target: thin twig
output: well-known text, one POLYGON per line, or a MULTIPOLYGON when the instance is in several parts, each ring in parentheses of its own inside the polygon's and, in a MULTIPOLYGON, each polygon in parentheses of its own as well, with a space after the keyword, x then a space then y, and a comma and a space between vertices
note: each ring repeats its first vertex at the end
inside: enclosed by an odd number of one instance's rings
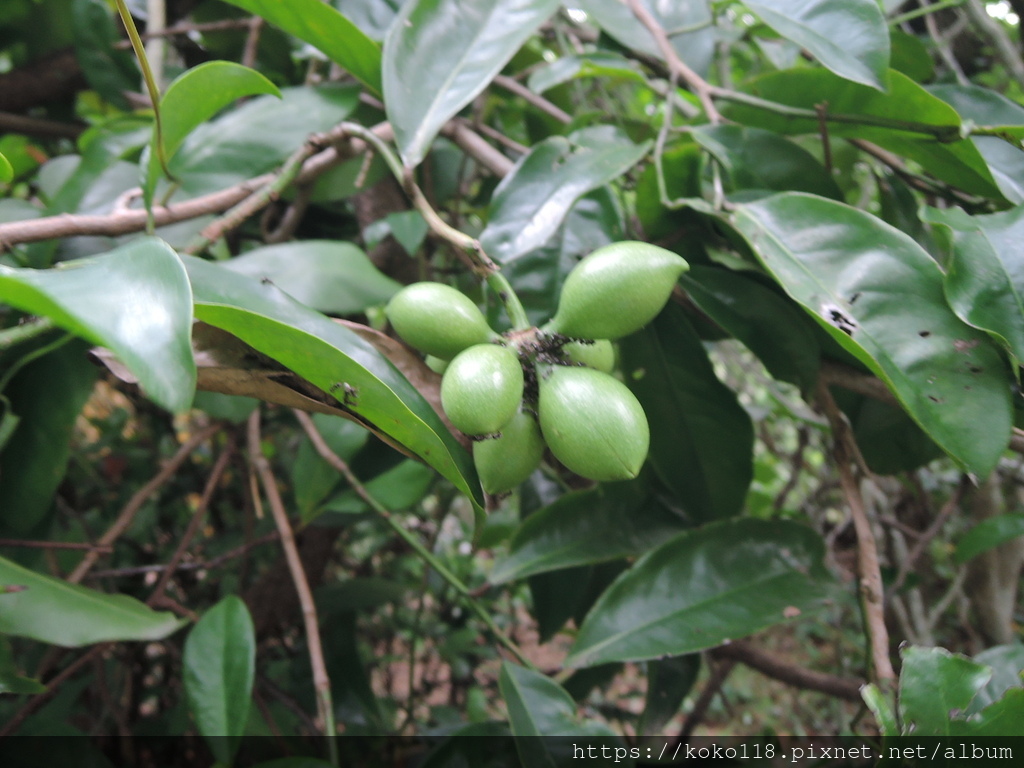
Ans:
POLYGON ((966 476, 961 476, 961 479, 953 493, 925 531, 919 534, 913 547, 901 562, 900 569, 897 577, 887 591, 891 593, 897 592, 903 585, 917 560, 929 544, 941 531, 945 524, 957 509, 970 482, 966 476))
POLYGON ((310 416, 305 412, 293 409, 294 414, 320 456, 343 475, 353 490, 431 567, 460 595, 469 607, 484 623, 497 640, 525 666, 535 670, 533 663, 525 656, 516 643, 498 628, 489 612, 474 599, 469 588, 411 533, 405 529, 381 503, 367 491, 365 487, 352 472, 347 463, 331 449, 319 432, 310 416))
POLYGON ((676 739, 677 744, 687 742, 695 729, 705 717, 714 697, 718 694, 736 663, 734 659, 724 658, 717 665, 713 665, 710 677, 686 719, 676 739))
MULTIPOLYGON (((229 561, 243 556, 255 547, 276 541, 280 538, 279 533, 275 530, 206 561, 179 563, 174 570, 179 571, 212 570, 229 561)), ((103 570, 95 570, 89 573, 87 579, 113 578, 143 575, 151 573, 161 573, 167 569, 169 565, 161 564, 145 565, 103 570)))
POLYGON ((533 106, 562 123, 567 124, 572 122, 572 116, 542 96, 534 92, 511 77, 500 75, 496 75, 493 82, 497 85, 522 98, 533 106))
POLYGON ((96 545, 88 542, 65 542, 26 540, 4 538, 0 538, 0 547, 46 549, 85 550, 97 551, 100 554, 108 554, 112 551, 112 547, 96 545))
POLYGON ((859 589, 869 643, 871 663, 874 679, 885 686, 896 677, 889 654, 888 631, 885 624, 882 578, 876 542, 860 490, 851 467, 859 453, 848 424, 835 402, 825 383, 821 380, 818 387, 817 400, 832 428, 833 436, 833 455, 839 474, 841 484, 851 512, 857 537, 859 589))
POLYGON ((326 736, 330 760, 333 765, 338 766, 336 731, 330 681, 326 668, 320 636, 316 606, 281 496, 269 462, 262 452, 260 429, 260 410, 256 409, 249 418, 247 427, 249 459, 259 478, 277 528, 293 582, 302 610, 319 716, 323 731, 326 736))
MULTIPOLYGON (((149 498, 177 473, 181 466, 197 447, 222 429, 222 425, 218 423, 206 427, 195 434, 181 446, 170 460, 161 468, 157 474, 131 497, 114 522, 98 541, 98 546, 109 549, 128 528, 137 513, 149 498)), ((100 557, 101 553, 96 549, 89 551, 67 578, 69 583, 79 583, 100 557)))
POLYGON ((739 640, 717 647, 710 652, 713 657, 730 658, 758 671, 767 676, 797 688, 817 691, 849 701, 861 701, 860 689, 864 683, 859 680, 831 675, 806 668, 782 659, 745 640, 739 640))

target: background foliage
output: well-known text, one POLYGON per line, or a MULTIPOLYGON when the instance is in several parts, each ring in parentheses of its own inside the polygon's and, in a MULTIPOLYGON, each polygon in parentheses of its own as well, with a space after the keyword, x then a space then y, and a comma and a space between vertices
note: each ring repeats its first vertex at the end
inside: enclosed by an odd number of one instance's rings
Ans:
MULTIPOLYGON (((100 0, 5 0, 0 9, 0 695, 0 735, 90 734, 93 762, 179 758, 129 754, 128 736, 182 736, 196 760, 246 764, 290 754, 292 767, 345 758, 315 734, 568 735, 631 748, 701 734, 1022 735, 1024 692, 1019 583, 1024 557, 1019 366, 1024 356, 1024 74, 1017 2, 832 0, 734 2, 363 0, 171 0, 149 4, 100 0), (438 376, 389 333, 381 306, 404 284, 425 279, 453 284, 478 301, 494 327, 509 328, 502 301, 481 279, 499 269, 537 325, 552 317, 566 273, 594 248, 623 239, 648 240, 680 253, 692 266, 654 322, 618 344, 618 374, 644 405, 652 430, 649 461, 636 481, 592 485, 550 461, 506 499, 482 494, 464 436, 450 430, 438 408, 438 376), (151 102, 118 9, 142 30, 159 99, 151 102)), ((495 764, 549 765, 566 759, 556 742, 526 742, 495 764)), ((442 741, 423 765, 465 765, 478 741, 442 741)))

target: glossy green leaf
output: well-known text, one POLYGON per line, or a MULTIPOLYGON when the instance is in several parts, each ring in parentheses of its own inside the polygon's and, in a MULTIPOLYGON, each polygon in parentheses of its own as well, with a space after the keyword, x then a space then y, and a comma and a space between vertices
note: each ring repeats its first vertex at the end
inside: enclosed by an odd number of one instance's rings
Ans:
MULTIPOLYGON (((1024 689, 1017 688, 1007 691, 1001 699, 986 707, 974 716, 966 720, 959 718, 952 720, 950 730, 953 736, 983 737, 1024 737, 1024 689)), ((972 744, 969 752, 963 745, 957 758, 962 758, 965 753, 975 757, 982 757, 974 749, 976 745, 972 744)), ((986 756, 992 756, 991 752, 985 752, 986 756)), ((1004 756, 1007 754, 1001 750, 1000 754, 1004 756)))
MULTIPOLYGON (((421 500, 432 484, 434 477, 433 472, 427 467, 414 460, 407 460, 364 483, 366 491, 389 510, 399 511, 408 509, 421 500)), ((369 511, 369 506, 354 490, 348 489, 330 499, 323 504, 322 511, 353 514, 369 511)))
POLYGON ((748 414, 736 399, 736 395, 717 378, 703 346, 685 315, 677 305, 670 304, 647 328, 621 342, 621 365, 626 382, 641 403, 647 415, 651 431, 650 464, 692 520, 703 521, 728 517, 740 512, 753 472, 753 428, 748 414))
MULTIPOLYGON (((47 688, 36 679, 30 678, 21 674, 14 663, 9 642, 6 638, 0 637, 0 694, 36 694, 44 692, 47 688)), ((4 600, 0 596, 0 601, 4 600)))
POLYGON ((745 4, 779 34, 808 51, 832 72, 845 79, 870 86, 882 91, 886 88, 890 49, 887 23, 876 0, 747 0, 745 4))
POLYGON ((208 610, 190 632, 185 642, 182 657, 183 681, 189 708, 201 733, 206 739, 211 750, 221 763, 230 764, 245 732, 250 707, 255 671, 256 640, 252 619, 244 602, 236 595, 229 595, 208 610))
POLYGON ((655 736, 663 733, 663 727, 680 711, 684 700, 696 681, 701 667, 701 657, 697 653, 655 660, 647 664, 647 687, 644 710, 638 728, 639 733, 655 736))
POLYGON ((978 523, 959 539, 956 546, 955 561, 959 563, 964 563, 983 553, 1017 537, 1024 536, 1024 514, 1005 514, 996 517, 988 518, 978 523))
POLYGON ((932 56, 928 48, 920 38, 897 29, 889 29, 891 53, 890 58, 890 66, 918 83, 930 82, 935 76, 935 68, 932 56))
MULTIPOLYGON (((238 99, 248 96, 270 94, 280 98, 281 93, 276 86, 256 70, 229 61, 211 61, 185 71, 170 84, 160 101, 162 134, 162 148, 165 160, 169 161, 179 149, 189 133, 238 99)), ((161 170, 157 144, 158 137, 154 126, 142 187, 147 203, 151 200, 161 170)))
POLYGON ((991 679, 973 700, 972 705, 966 714, 971 715, 998 701, 1011 689, 1024 688, 1024 645, 1018 643, 990 647, 974 656, 974 662, 992 667, 993 673, 991 679))
MULTIPOLYGON (((663 29, 672 31, 670 41, 675 52, 692 68, 699 73, 705 73, 713 56, 716 36, 710 4, 704 0, 693 2, 663 2, 651 0, 641 0, 663 29)), ((650 32, 633 14, 626 3, 616 0, 577 0, 573 4, 586 12, 591 22, 595 23, 608 35, 625 47, 663 60, 664 56, 650 32)))
POLYGON ((106 594, 32 571, 0 556, 0 584, 24 586, 23 591, 0 595, 0 634, 24 637, 64 647, 79 647, 99 642, 135 640, 160 640, 173 633, 185 623, 170 613, 154 611, 137 600, 125 595, 106 594))
POLYGON ((39 524, 53 508, 53 497, 64 477, 71 452, 71 444, 76 421, 93 388, 98 370, 86 358, 87 346, 79 342, 72 342, 26 365, 9 383, 4 393, 10 402, 10 417, 18 421, 0 456, 0 518, 4 526, 19 532, 29 531, 39 524))
POLYGON ((495 584, 543 572, 606 561, 642 553, 677 533, 687 522, 657 502, 644 478, 626 483, 615 483, 566 494, 550 505, 530 515, 523 523, 512 539, 509 554, 497 562, 489 580, 495 584))
POLYGON ((314 46, 358 80, 377 93, 381 93, 381 53, 379 45, 368 37, 344 15, 320 0, 224 0, 229 3, 259 16, 288 33, 314 46))
POLYGON ((556 0, 480 0, 469 5, 457 0, 410 0, 402 6, 385 39, 383 63, 383 90, 387 113, 404 163, 412 168, 422 161, 442 126, 487 86, 537 27, 548 19, 560 5, 556 0))
POLYGON ((109 348, 137 378, 144 392, 157 403, 170 411, 179 412, 189 407, 195 390, 196 373, 191 348, 192 298, 186 274, 178 257, 166 244, 155 238, 143 237, 101 256, 69 262, 50 270, 15 269, 0 266, 0 300, 27 312, 51 318, 59 326, 93 343, 109 348))
POLYGON ((798 307, 776 292, 754 279, 734 271, 695 265, 680 280, 681 285, 696 305, 713 320, 756 355, 775 378, 795 384, 804 392, 813 392, 820 361, 820 348, 813 324, 798 307))
POLYGON ((14 172, 12 165, 4 155, 0 153, 0 183, 8 183, 13 180, 14 172))
POLYGON ((350 315, 364 312, 367 308, 384 303, 401 288, 400 284, 378 271, 363 251, 351 243, 325 240, 305 240, 261 247, 225 262, 224 266, 233 271, 259 279, 267 279, 299 301, 321 312, 337 315, 350 315))
POLYGON ((821 163, 802 147, 770 131, 735 125, 707 125, 694 128, 691 134, 696 141, 715 158, 724 170, 729 188, 734 191, 802 191, 839 200, 843 199, 842 193, 835 181, 821 163))
POLYGON ((227 331, 323 390, 332 393, 342 402, 348 394, 346 408, 362 423, 409 449, 483 506, 478 483, 469 454, 461 447, 426 400, 386 358, 353 332, 295 301, 275 287, 229 271, 221 266, 190 257, 183 257, 195 293, 196 318, 227 331))
POLYGON ((613 81, 617 79, 634 81, 643 84, 648 83, 637 62, 616 53, 608 52, 596 52, 583 56, 564 56, 546 66, 540 67, 531 73, 527 81, 528 87, 536 93, 542 93, 558 85, 578 79, 601 77, 613 81))
MULTIPOLYGON (((1000 197, 1000 191, 984 159, 971 141, 959 138, 961 118, 953 108, 901 73, 890 70, 888 92, 882 93, 870 87, 843 79, 826 70, 800 68, 773 73, 754 79, 749 88, 751 94, 788 106, 814 111, 817 105, 827 103, 828 129, 831 136, 864 139, 915 161, 936 177, 966 191, 988 197, 1000 197), (938 142, 933 135, 916 132, 908 121, 932 126, 943 138, 938 142), (860 122, 859 118, 884 121, 887 125, 875 126, 860 122)), ((784 134, 819 134, 821 125, 817 117, 792 116, 750 105, 732 104, 725 111, 727 116, 741 123, 784 134)))
MULTIPOLYGON (((314 518, 321 504, 327 496, 342 480, 342 475, 319 454, 307 436, 300 443, 291 468, 291 479, 297 510, 303 522, 308 522, 314 518)), ((333 452, 347 462, 366 444, 369 433, 356 422, 326 414, 313 414, 312 419, 320 434, 333 452)))
POLYGON ((832 582, 822 563, 824 548, 821 538, 809 528, 790 522, 740 519, 710 524, 697 530, 680 534, 639 559, 610 586, 584 620, 565 665, 577 667, 616 661, 638 661, 692 653, 750 634, 798 615, 820 609, 832 582))
POLYGON ((131 52, 115 48, 115 44, 120 38, 120 28, 113 22, 116 15, 111 13, 111 7, 102 0, 74 0, 71 4, 72 19, 75 27, 74 46, 76 58, 90 87, 119 109, 130 109, 125 93, 139 89, 140 73, 131 52))
POLYGON ((904 733, 911 733, 916 737, 956 735, 956 728, 952 721, 955 714, 966 711, 971 702, 991 677, 992 669, 960 655, 955 655, 942 648, 927 648, 912 646, 904 649, 901 654, 903 661, 900 677, 898 699, 904 733))
POLYGON ((1024 107, 996 92, 979 86, 945 84, 928 87, 929 92, 952 106, 962 118, 980 125, 995 126, 1014 126, 1008 131, 1016 141, 1013 145, 996 136, 973 136, 971 139, 986 162, 1001 191, 1007 199, 1016 204, 1024 203, 1024 153, 1020 148, 1020 126, 1024 126, 1024 107))
POLYGON ((797 193, 785 193, 739 207, 732 219, 766 268, 792 297, 805 307, 842 347, 857 357, 887 384, 905 409, 933 440, 967 470, 983 477, 994 467, 1009 440, 1011 412, 1005 367, 987 337, 958 320, 944 301, 941 269, 916 242, 867 213, 833 201, 797 193))
POLYGON ((485 251, 498 263, 505 263, 542 246, 555 234, 575 202, 583 195, 617 178, 642 159, 649 149, 650 143, 638 145, 624 139, 614 139, 584 146, 575 145, 568 139, 556 136, 547 139, 536 146, 522 159, 496 189, 491 206, 491 218, 480 239, 485 251))

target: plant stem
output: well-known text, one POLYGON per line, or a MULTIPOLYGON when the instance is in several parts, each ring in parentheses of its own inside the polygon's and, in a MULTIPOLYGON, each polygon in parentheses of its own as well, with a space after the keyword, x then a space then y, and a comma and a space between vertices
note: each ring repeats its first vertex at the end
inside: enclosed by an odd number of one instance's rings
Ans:
POLYGON ((313 444, 319 455, 344 476, 351 487, 402 539, 461 596, 468 606, 484 623, 496 639, 525 667, 536 670, 535 665, 526 657, 513 640, 503 633, 495 623, 493 618, 475 599, 470 589, 410 532, 377 500, 367 491, 365 487, 352 472, 347 463, 328 446, 308 414, 302 411, 293 409, 294 414, 313 444))
POLYGON ((49 317, 38 317, 0 331, 0 351, 6 350, 44 334, 57 327, 49 317))
POLYGON ((888 26, 893 27, 898 26, 903 23, 926 15, 935 13, 944 9, 961 5, 965 0, 941 0, 933 4, 917 8, 894 17, 888 21, 888 26))

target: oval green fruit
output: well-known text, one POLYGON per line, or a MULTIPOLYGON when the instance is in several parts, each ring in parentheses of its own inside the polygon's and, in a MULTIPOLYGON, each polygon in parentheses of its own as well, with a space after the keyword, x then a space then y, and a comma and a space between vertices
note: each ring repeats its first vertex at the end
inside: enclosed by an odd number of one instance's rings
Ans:
POLYGON ((442 407, 454 426, 468 435, 483 435, 496 433, 515 415, 523 395, 524 383, 523 371, 517 355, 508 348, 491 344, 482 344, 470 347, 457 355, 450 363, 442 378, 441 389, 442 407))
POLYGON ((411 346, 430 355, 448 360, 473 345, 485 343, 497 337, 474 302, 455 288, 435 282, 422 282, 407 286, 394 295, 385 308, 385 313, 398 335, 411 346))
POLYGON ((571 362, 578 363, 605 373, 611 373, 615 365, 615 350, 612 342, 606 339, 600 339, 592 341, 571 341, 563 346, 562 350, 571 362))
POLYGON ((553 366, 539 368, 539 421, 543 436, 555 457, 570 470, 584 477, 600 481, 626 480, 637 476, 647 456, 649 445, 649 426, 641 404, 627 387, 616 379, 604 373, 584 367, 553 366))
POLYGON ((545 330, 576 338, 595 339, 617 339, 639 330, 656 316, 665 305, 678 278, 689 267, 685 259, 670 251, 644 242, 626 241, 607 245, 591 253, 576 265, 565 280, 556 313, 545 330))
POLYGON ((502 427, 499 437, 477 442, 473 445, 473 457, 483 489, 489 494, 500 494, 511 490, 527 479, 540 464, 546 447, 539 426, 531 415, 520 410, 502 427))

